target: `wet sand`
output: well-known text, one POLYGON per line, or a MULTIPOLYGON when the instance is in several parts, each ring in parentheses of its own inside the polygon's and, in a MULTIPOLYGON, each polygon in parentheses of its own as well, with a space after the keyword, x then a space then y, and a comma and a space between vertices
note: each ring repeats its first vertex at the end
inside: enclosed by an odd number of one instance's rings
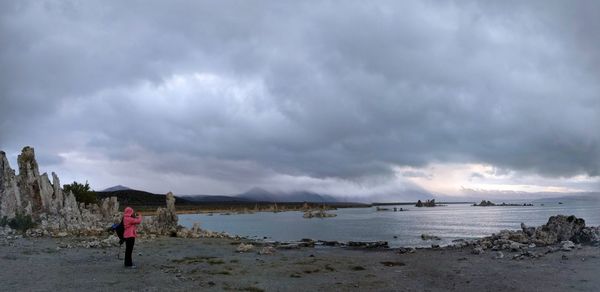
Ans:
MULTIPOLYGON (((506 252, 504 259, 493 259, 493 252, 477 255, 471 254, 471 249, 421 249, 414 253, 400 254, 394 250, 356 250, 332 247, 319 247, 277 251, 270 255, 259 255, 256 251, 241 253, 235 252, 238 243, 229 239, 198 239, 162 238, 135 242, 134 259, 138 269, 125 269, 122 265, 124 246, 120 249, 121 260, 117 259, 118 248, 56 248, 72 239, 37 238, 14 240, 0 247, 0 281, 3 291, 187 291, 209 288, 213 290, 251 291, 434 291, 597 291, 600 284, 600 248, 587 246, 568 252, 561 251, 548 254, 540 258, 512 259, 514 253, 506 252)), ((542 254, 545 248, 534 248, 542 254)))

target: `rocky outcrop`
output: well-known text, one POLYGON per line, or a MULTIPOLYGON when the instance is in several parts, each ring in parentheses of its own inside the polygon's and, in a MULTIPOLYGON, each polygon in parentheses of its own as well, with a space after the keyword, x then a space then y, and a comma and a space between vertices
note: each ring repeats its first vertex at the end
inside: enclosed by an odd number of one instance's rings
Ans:
POLYGON ((495 206, 496 204, 488 200, 489 201, 483 200, 478 204, 473 204, 473 206, 495 206))
POLYGON ((140 228, 145 233, 161 235, 177 236, 178 231, 181 231, 182 228, 178 226, 178 219, 175 208, 175 197, 170 191, 166 196, 166 208, 158 208, 155 216, 149 218, 145 218, 140 228))
POLYGON ((63 208, 64 204, 64 198, 63 191, 61 187, 60 181, 57 175, 53 172, 52 173, 52 182, 53 190, 51 202, 50 207, 51 212, 57 212, 63 208))
POLYGON ((435 199, 431 199, 433 200, 426 200, 426 202, 423 202, 420 200, 419 199, 415 205, 415 207, 434 207, 436 206, 435 199))
POLYGON ((5 152, 0 151, 0 217, 6 217, 11 218, 15 217, 16 213, 19 212, 25 213, 22 206, 21 192, 20 191, 17 184, 17 178, 14 170, 10 166, 7 158, 5 152))
POLYGON ((120 216, 118 211, 119 205, 116 198, 106 198, 99 203, 86 206, 77 202, 75 197, 71 192, 65 195, 57 175, 53 172, 51 183, 48 174, 44 173, 40 175, 34 149, 30 147, 24 147, 17 160, 18 162, 19 174, 15 176, 15 172, 9 165, 5 152, 0 151, 0 217, 12 218, 19 214, 31 216, 37 224, 37 228, 27 232, 31 235, 49 235, 56 236, 66 232, 72 234, 99 234, 109 225, 119 220, 120 216))
POLYGON ((586 227, 583 219, 572 216, 557 215, 550 217, 547 223, 538 227, 529 227, 522 223, 521 230, 515 231, 503 230, 498 233, 491 236, 480 239, 472 243, 475 247, 479 247, 483 250, 488 249, 497 250, 507 250, 515 252, 521 252, 521 255, 532 256, 527 253, 528 249, 540 246, 553 246, 560 245, 563 250, 572 250, 576 244, 585 244, 600 245, 600 227, 586 227))
POLYGON ((547 245, 556 243, 557 242, 572 240, 578 242, 579 240, 576 235, 579 235, 585 227, 585 220, 574 216, 558 215, 550 217, 547 223, 539 228, 537 228, 533 237, 533 242, 547 245))
POLYGON ((309 218, 307 219, 314 218, 326 218, 335 217, 338 215, 334 214, 325 212, 325 210, 321 209, 317 210, 309 210, 304 212, 303 217, 304 218, 309 218))
POLYGON ((473 206, 479 206, 483 207, 492 206, 532 206, 534 205, 530 203, 518 204, 510 203, 506 203, 496 204, 490 201, 483 200, 478 204, 473 204, 473 206))
MULTIPOLYGON (((65 193, 56 174, 52 173, 52 183, 46 173, 40 175, 33 147, 24 147, 18 158, 19 175, 11 168, 4 152, 0 150, 0 220, 4 217, 8 219, 14 218, 17 214, 30 215, 37 224, 36 228, 27 230, 26 235, 31 236, 44 236, 63 237, 69 235, 78 235, 95 236, 105 234, 106 228, 121 220, 122 215, 119 211, 119 203, 116 197, 104 198, 97 204, 85 204, 77 202, 74 194, 70 192, 65 193)), ((155 216, 146 217, 138 230, 141 236, 153 237, 160 235, 195 238, 201 237, 234 238, 225 233, 213 232, 200 229, 197 223, 190 230, 178 225, 178 218, 175 208, 175 198, 171 192, 165 196, 167 206, 158 209, 155 216)), ((91 247, 101 246, 106 243, 93 241, 91 247)))
POLYGON ((34 215, 40 214, 43 208, 41 186, 41 178, 39 174, 38 165, 35 156, 34 149, 30 147, 24 147, 21 154, 18 157, 17 163, 18 161, 19 174, 17 178, 17 182, 22 198, 23 210, 25 214, 34 215))

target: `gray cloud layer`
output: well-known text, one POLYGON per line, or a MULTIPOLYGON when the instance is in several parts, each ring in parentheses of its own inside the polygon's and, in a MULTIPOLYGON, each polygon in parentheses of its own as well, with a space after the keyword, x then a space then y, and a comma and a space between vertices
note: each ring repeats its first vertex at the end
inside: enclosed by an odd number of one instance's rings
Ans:
POLYGON ((552 177, 599 176, 600 164, 600 38, 600 20, 594 13, 600 9, 599 2, 531 1, 507 1, 497 4, 464 1, 445 3, 422 1, 341 1, 277 1, 260 3, 244 1, 100 1, 96 3, 73 1, 4 1, 0 6, 0 148, 14 151, 27 143, 46 150, 45 162, 59 164, 64 159, 55 154, 75 150, 98 153, 113 161, 128 161, 156 172, 178 173, 208 177, 225 183, 241 179, 258 180, 278 174, 359 181, 392 176, 392 166, 423 166, 433 162, 478 162, 552 177))

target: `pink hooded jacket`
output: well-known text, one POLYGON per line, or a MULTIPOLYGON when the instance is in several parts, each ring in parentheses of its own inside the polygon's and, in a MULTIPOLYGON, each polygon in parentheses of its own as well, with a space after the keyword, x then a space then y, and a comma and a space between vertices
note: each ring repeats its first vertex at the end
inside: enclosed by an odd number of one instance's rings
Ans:
POLYGON ((124 238, 126 238, 137 237, 136 230, 137 225, 141 223, 142 222, 142 218, 141 214, 138 214, 138 217, 132 217, 134 213, 133 209, 129 207, 126 207, 124 211, 124 216, 123 220, 124 228, 124 238))

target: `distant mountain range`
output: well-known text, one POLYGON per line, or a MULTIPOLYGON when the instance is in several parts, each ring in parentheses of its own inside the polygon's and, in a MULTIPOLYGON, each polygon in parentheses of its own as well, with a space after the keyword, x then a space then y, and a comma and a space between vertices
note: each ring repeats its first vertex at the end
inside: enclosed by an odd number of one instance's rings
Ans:
POLYGON ((133 190, 130 188, 125 186, 119 185, 115 185, 117 186, 110 187, 105 189, 99 192, 110 192, 126 190, 133 190))
POLYGON ((339 200, 332 196, 306 191, 280 192, 272 192, 261 188, 255 187, 241 194, 234 195, 234 197, 248 200, 252 201, 271 202, 338 202, 339 200))
MULTIPOLYGON (((96 196, 100 199, 108 197, 116 197, 121 204, 126 205, 133 205, 156 206, 165 206, 166 198, 165 194, 156 194, 138 190, 128 189, 120 189, 122 190, 95 192, 96 196)), ((192 205, 196 203, 183 197, 176 196, 176 201, 178 205, 192 205)))
POLYGON ((180 197, 190 201, 199 203, 206 202, 252 202, 253 200, 246 199, 233 196, 213 195, 183 195, 180 197))
MULTIPOLYGON (((436 195, 421 191, 404 192, 397 197, 393 195, 377 195, 366 197, 338 197, 307 191, 280 192, 270 191, 258 187, 254 187, 246 192, 227 196, 221 195, 182 195, 176 196, 178 205, 193 205, 205 203, 213 204, 218 203, 234 204, 263 203, 282 202, 295 203, 309 202, 312 203, 341 203, 352 202, 356 203, 391 202, 415 202, 419 199, 421 200, 434 198, 438 201, 449 202, 458 201, 477 201, 477 197, 464 197, 459 199, 455 197, 447 197, 436 195)), ((117 185, 96 193, 99 198, 114 196, 118 197, 119 201, 126 204, 139 205, 164 205, 164 194, 155 194, 148 192, 133 189, 121 185, 117 185)), ((600 200, 600 193, 596 192, 583 192, 559 196, 555 193, 535 193, 527 195, 534 197, 526 201, 540 202, 563 201, 569 201, 573 200, 582 201, 595 201, 600 200), (542 195, 549 196, 544 198, 538 198, 542 195)), ((512 201, 508 198, 504 198, 505 201, 512 201)), ((493 196, 489 194, 488 199, 493 196)))
MULTIPOLYGON (((178 198, 177 202, 201 203, 204 202, 313 202, 317 203, 326 202, 339 202, 340 200, 332 196, 320 194, 313 192, 305 191, 283 192, 272 192, 261 188, 255 187, 243 193, 229 196, 219 195, 183 195, 175 196, 178 198)), ((96 193, 101 197, 116 196, 121 200, 129 199, 133 203, 141 203, 146 201, 152 204, 157 201, 157 198, 152 196, 163 196, 165 195, 155 194, 143 191, 135 190, 125 186, 118 185, 106 189, 96 193)), ((164 199, 158 197, 158 201, 163 202, 164 199)))
MULTIPOLYGON (((204 194, 190 195, 178 195, 177 197, 190 203, 214 203, 221 202, 225 203, 272 202, 287 202, 294 203, 298 202, 325 203, 331 203, 354 202, 362 203, 383 202, 415 202, 419 200, 431 199, 434 198, 439 201, 456 201, 457 198, 434 195, 425 191, 415 190, 406 191, 400 194, 395 195, 391 194, 384 194, 369 196, 334 196, 308 191, 292 191, 288 192, 280 191, 271 191, 258 187, 254 187, 243 193, 230 195, 208 195, 204 194)), ((135 190, 121 185, 117 185, 106 189, 97 193, 135 194, 139 197, 139 193, 150 194, 152 193, 135 190)))

